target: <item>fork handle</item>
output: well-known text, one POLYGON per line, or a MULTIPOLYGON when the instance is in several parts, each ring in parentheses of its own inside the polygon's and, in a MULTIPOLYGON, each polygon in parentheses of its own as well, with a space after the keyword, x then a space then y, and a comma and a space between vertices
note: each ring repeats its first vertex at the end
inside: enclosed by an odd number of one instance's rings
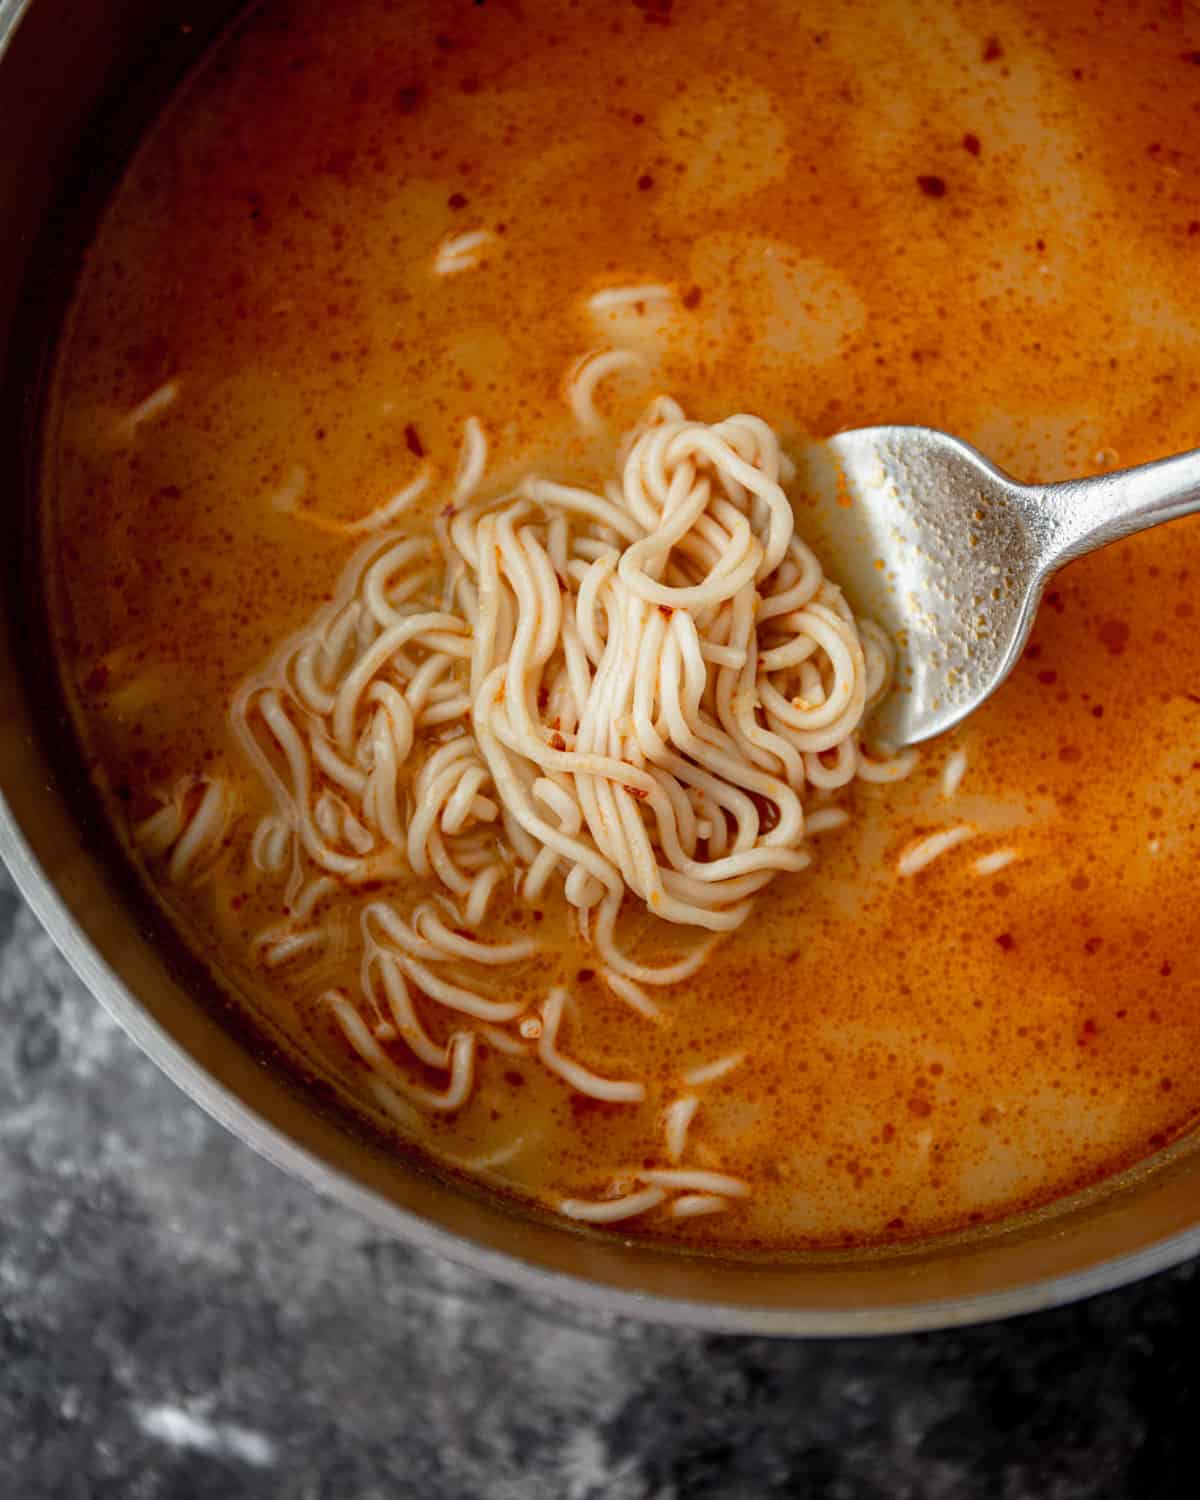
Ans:
POLYGON ((1200 448, 1137 467, 1088 478, 1039 487, 1039 511, 1046 517, 1047 531, 1043 539, 1045 572, 1051 572, 1077 557, 1132 534, 1200 510, 1200 448))

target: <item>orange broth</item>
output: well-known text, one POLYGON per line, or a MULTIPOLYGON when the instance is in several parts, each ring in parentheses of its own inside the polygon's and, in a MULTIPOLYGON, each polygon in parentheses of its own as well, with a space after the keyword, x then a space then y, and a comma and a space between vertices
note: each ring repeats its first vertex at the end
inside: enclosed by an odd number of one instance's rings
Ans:
MULTIPOLYGON (((654 375, 613 380, 600 395, 615 435, 662 389, 705 421, 752 410, 795 443, 851 425, 924 422, 966 437, 1019 477, 1053 479, 1134 463, 1200 443, 1200 17, 1193 5, 1034 0, 643 0, 597 5, 266 0, 166 111, 117 189, 90 253, 62 345, 47 455, 46 552, 60 671, 90 769, 121 834, 180 777, 206 769, 234 779, 243 803, 220 880, 184 889, 143 874, 187 941, 267 1034, 364 1112, 363 1069, 315 997, 334 981, 355 988, 355 957, 264 970, 251 941, 284 899, 245 857, 250 831, 268 805, 226 728, 230 692, 331 595, 354 542, 308 528, 272 504, 299 465, 308 475, 304 504, 328 517, 359 517, 405 483, 424 454, 451 480, 464 418, 476 414, 493 438, 489 477, 610 471, 613 445, 579 446, 562 395, 563 372, 588 349, 619 343, 648 352, 654 375), (585 301, 599 287, 646 282, 677 290, 669 313, 649 303, 598 323, 585 301), (480 227, 495 235, 476 268, 441 278, 430 271, 440 241, 480 227), (178 398, 130 436, 123 418, 169 378, 178 398)), ((1189 881, 1200 860, 1200 521, 1180 522, 1083 560, 1056 579, 1020 667, 993 701, 898 785, 843 792, 850 825, 814 838, 814 867, 776 882, 694 981, 664 994, 665 1024, 653 1027, 601 991, 551 899, 539 917, 559 956, 521 982, 544 986, 552 968, 573 990, 568 1050, 601 1072, 648 1080, 643 1106, 584 1101, 534 1060, 484 1055, 470 1104, 430 1124, 424 1149, 457 1168, 521 1141, 487 1184, 526 1202, 599 1194, 617 1168, 666 1165, 660 1114, 688 1069, 735 1052, 743 1062, 697 1094, 687 1161, 745 1177, 753 1191, 727 1212, 683 1222, 651 1213, 618 1231, 740 1251, 880 1244, 957 1230, 1047 1203, 1128 1167, 1191 1129, 1200 1113, 1200 933, 1189 881), (915 837, 965 820, 981 831, 912 879, 897 876, 897 856, 915 837), (968 769, 954 797, 940 794, 945 759, 961 747, 968 769), (1019 857, 994 875, 975 873, 977 858, 1010 847, 1019 857)), ((444 483, 411 523, 428 526, 444 483)))

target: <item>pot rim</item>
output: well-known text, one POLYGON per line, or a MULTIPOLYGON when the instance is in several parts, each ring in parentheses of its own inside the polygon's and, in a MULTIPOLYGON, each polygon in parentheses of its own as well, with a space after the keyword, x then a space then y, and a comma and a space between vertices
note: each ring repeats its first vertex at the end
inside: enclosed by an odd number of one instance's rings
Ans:
MULTIPOLYGON (((1101 1260, 1086 1269, 1041 1277, 997 1291, 876 1306, 782 1307, 699 1300, 616 1288, 581 1274, 549 1269, 508 1251, 486 1247, 397 1204, 328 1163, 273 1124, 223 1084, 160 1025, 90 941, 29 844, 0 785, 0 857, 33 912, 78 978, 138 1047, 199 1107, 262 1157, 416 1249, 434 1254, 526 1293, 563 1300, 593 1312, 718 1333, 785 1337, 874 1336, 949 1328, 1053 1308, 1143 1279, 1200 1253, 1200 1222, 1137 1250, 1101 1260)), ((4 55, 33 0, 0 0, 0 61, 4 55)))

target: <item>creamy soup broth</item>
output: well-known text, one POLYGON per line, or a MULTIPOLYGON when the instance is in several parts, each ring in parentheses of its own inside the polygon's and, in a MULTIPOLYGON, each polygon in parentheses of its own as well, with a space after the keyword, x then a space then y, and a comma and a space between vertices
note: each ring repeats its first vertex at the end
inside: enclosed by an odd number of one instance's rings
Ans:
MULTIPOLYGON (((359 1061, 317 997, 332 983, 356 984, 354 953, 327 949, 268 970, 254 938, 282 915, 283 889, 253 867, 248 839, 268 803, 228 731, 230 694, 331 595, 359 539, 298 522, 296 509, 347 522, 380 504, 428 460, 442 476, 402 522, 427 531, 445 499, 469 416, 490 434, 489 483, 536 469, 568 477, 611 473, 616 436, 660 390, 706 421, 758 412, 794 447, 846 426, 922 422, 962 435, 1020 478, 1056 479, 1139 462, 1200 442, 1200 16, 1190 4, 653 0, 608 5, 267 2, 252 13, 166 112, 118 186, 92 247, 62 344, 46 454, 46 557, 59 670, 89 768, 122 839, 188 775, 221 774, 240 808, 214 879, 171 884, 159 862, 130 853, 185 940, 268 1036, 384 1130, 359 1061), (612 431, 581 439, 562 393, 573 360, 604 346, 646 355, 596 396, 612 431), (668 285, 674 298, 596 311, 588 299, 606 286, 668 285), (489 232, 475 264, 436 275, 439 245, 476 229, 489 232)), ((855 786, 833 799, 850 821, 813 838, 813 867, 777 880, 693 980, 662 993, 663 1019, 652 1024, 607 993, 566 926, 560 895, 507 914, 549 947, 514 983, 569 987, 568 1049, 598 1071, 647 1081, 638 1106, 586 1100, 532 1059, 482 1050, 470 1103, 422 1124, 422 1150, 526 1203, 598 1195, 620 1169, 665 1166, 662 1109, 694 1095, 686 1162, 744 1179, 750 1195, 711 1217, 632 1219, 620 1231, 744 1251, 877 1244, 956 1230, 1044 1204, 1129 1166, 1191 1129, 1200 1110, 1200 985, 1191 879, 1200 854, 1200 529, 1183 521, 1074 564, 1053 583, 1022 663, 997 697, 893 786, 855 786), (974 835, 908 878, 897 863, 920 836, 966 823, 974 835), (728 1072, 690 1087, 686 1072, 728 1058, 728 1072)), ((630 912, 631 941, 669 957, 691 936, 630 912)), ((330 902, 350 930, 361 894, 343 891, 330 902)))

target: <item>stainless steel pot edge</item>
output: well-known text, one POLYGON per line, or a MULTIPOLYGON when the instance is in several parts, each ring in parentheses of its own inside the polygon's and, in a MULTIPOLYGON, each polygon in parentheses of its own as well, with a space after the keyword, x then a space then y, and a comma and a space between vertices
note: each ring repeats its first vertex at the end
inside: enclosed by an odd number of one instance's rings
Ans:
POLYGON ((776 1336, 872 1336, 946 1328, 1018 1315, 1064 1304, 1124 1285, 1175 1265, 1200 1251, 1200 1225, 1151 1247, 1082 1272, 982 1296, 929 1301, 893 1309, 779 1310, 704 1303, 617 1291, 585 1280, 535 1267, 503 1253, 490 1251, 436 1228, 350 1180, 264 1122, 207 1073, 153 1021, 80 932, 32 853, 0 792, 0 856, 40 922, 81 981, 136 1044, 195 1104, 270 1162, 424 1252, 443 1255, 458 1264, 532 1294, 562 1298, 596 1312, 725 1333, 776 1336))
MULTIPOLYGON (((1041 1278, 1007 1290, 879 1307, 835 1306, 827 1308, 758 1307, 698 1301, 608 1287, 582 1277, 536 1266, 504 1251, 491 1250, 434 1225, 359 1184, 276 1129, 220 1083, 162 1029, 84 935, 55 886, 35 856, 4 795, 0 791, 0 855, 32 909, 78 977, 131 1038, 197 1105, 268 1160, 421 1251, 437 1254, 531 1294, 556 1297, 601 1314, 631 1317, 717 1332, 782 1336, 879 1335, 954 1326, 1031 1312, 1109 1290, 1175 1265, 1200 1251, 1200 1224, 1170 1235, 1140 1250, 1103 1261, 1085 1270, 1041 1278)), ((33 0, 0 0, 0 61, 7 50, 33 0)))

